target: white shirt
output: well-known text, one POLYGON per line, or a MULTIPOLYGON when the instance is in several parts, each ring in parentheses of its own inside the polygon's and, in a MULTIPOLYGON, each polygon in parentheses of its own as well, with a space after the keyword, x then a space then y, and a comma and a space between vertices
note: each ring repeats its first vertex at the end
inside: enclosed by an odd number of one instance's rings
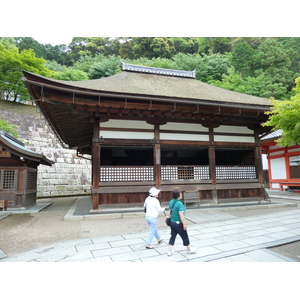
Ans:
POLYGON ((155 197, 148 196, 145 201, 143 206, 147 208, 146 213, 146 218, 147 216, 152 217, 157 217, 159 213, 159 212, 163 212, 165 209, 166 208, 162 208, 158 199, 155 197))

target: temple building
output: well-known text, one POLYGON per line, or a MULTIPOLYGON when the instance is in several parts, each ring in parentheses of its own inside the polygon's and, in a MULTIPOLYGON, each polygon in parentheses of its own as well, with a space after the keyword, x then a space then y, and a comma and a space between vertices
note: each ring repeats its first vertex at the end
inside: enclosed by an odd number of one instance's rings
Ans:
POLYGON ((270 110, 271 102, 267 99, 230 91, 204 83, 196 79, 195 71, 181 71, 132 65, 121 62, 122 72, 106 78, 84 81, 69 81, 55 80, 25 71, 23 80, 33 99, 63 144, 77 151, 78 155, 89 155, 92 162, 92 202, 94 211, 106 205, 128 205, 141 204, 147 196, 150 187, 155 186, 161 189, 160 200, 166 201, 170 200, 172 190, 176 187, 180 188, 186 197, 190 191, 200 204, 214 204, 247 201, 258 201, 264 198, 261 147, 259 135, 268 130, 260 125, 267 120, 265 112, 270 110))
POLYGON ((269 184, 271 189, 280 190, 289 190, 295 192, 300 193, 300 145, 294 145, 283 147, 277 144, 276 140, 281 137, 282 130, 277 130, 261 137, 262 148, 262 152, 267 155, 268 171, 269 184))
POLYGON ((10 135, 4 131, 0 129, 0 201, 4 203, 7 208, 17 209, 24 208, 34 205, 36 203, 37 189, 37 178, 38 166, 41 164, 48 166, 52 166, 54 162, 45 157, 43 154, 32 151, 25 147, 24 143, 10 135))

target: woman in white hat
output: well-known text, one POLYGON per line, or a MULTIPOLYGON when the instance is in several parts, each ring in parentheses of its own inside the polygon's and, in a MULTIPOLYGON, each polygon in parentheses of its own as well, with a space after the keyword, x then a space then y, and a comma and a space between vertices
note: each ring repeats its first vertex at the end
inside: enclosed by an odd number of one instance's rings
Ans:
POLYGON ((158 240, 158 244, 162 243, 162 239, 159 234, 157 229, 157 225, 158 215, 159 213, 164 211, 166 209, 161 207, 159 200, 157 199, 158 193, 159 195, 160 190, 155 188, 156 187, 152 187, 149 191, 149 195, 145 200, 144 204, 144 208, 146 212, 146 220, 149 226, 149 233, 146 246, 146 249, 154 249, 151 245, 154 236, 158 240))

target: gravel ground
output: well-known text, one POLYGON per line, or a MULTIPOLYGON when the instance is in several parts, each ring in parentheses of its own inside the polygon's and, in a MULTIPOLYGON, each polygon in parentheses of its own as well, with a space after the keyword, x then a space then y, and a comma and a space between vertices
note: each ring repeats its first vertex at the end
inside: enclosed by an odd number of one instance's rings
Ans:
MULTIPOLYGON (((65 221, 63 218, 75 201, 75 198, 51 199, 52 205, 46 208, 37 214, 15 214, 0 220, 0 249, 8 256, 12 256, 64 240, 70 240, 89 237, 95 237, 105 235, 113 235, 144 231, 148 231, 148 225, 146 224, 144 215, 130 218, 101 220, 79 220, 65 221)), ((284 255, 297 261, 300 261, 300 241, 277 247, 269 248, 275 252, 284 255)), ((245 217, 253 215, 264 214, 285 210, 298 209, 299 207, 294 207, 267 209, 249 209, 226 212, 237 217, 245 217)), ((165 228, 165 218, 162 214, 159 218, 158 228, 165 228)))

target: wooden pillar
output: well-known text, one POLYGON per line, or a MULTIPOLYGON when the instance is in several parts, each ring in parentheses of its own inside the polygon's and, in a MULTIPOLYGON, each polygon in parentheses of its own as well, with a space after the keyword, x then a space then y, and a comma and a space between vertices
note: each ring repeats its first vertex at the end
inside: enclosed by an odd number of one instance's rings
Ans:
POLYGON ((101 151, 99 140, 99 124, 100 122, 99 118, 95 118, 94 121, 93 139, 92 148, 92 204, 93 210, 97 210, 99 205, 99 193, 98 193, 100 178, 100 149, 101 151))
POLYGON ((216 204, 218 203, 218 199, 216 185, 217 185, 216 176, 216 161, 215 150, 214 135, 213 128, 210 127, 209 130, 209 137, 210 145, 208 150, 209 158, 209 169, 210 177, 212 181, 213 190, 212 191, 212 199, 214 204, 216 204))
POLYGON ((156 188, 161 186, 161 148, 159 140, 160 138, 159 129, 159 125, 155 125, 154 128, 154 138, 155 142, 154 147, 154 174, 156 188))
POLYGON ((260 184, 261 184, 260 193, 260 198, 263 199, 265 198, 264 182, 263 177, 263 172, 262 155, 262 151, 261 142, 260 142, 258 129, 256 129, 254 130, 255 138, 255 148, 254 153, 255 157, 255 161, 256 177, 257 177, 260 184))
POLYGON ((255 160, 256 174, 259 181, 259 183, 263 184, 263 175, 262 158, 262 152, 261 145, 259 137, 258 130, 256 130, 254 131, 255 135, 255 160))

